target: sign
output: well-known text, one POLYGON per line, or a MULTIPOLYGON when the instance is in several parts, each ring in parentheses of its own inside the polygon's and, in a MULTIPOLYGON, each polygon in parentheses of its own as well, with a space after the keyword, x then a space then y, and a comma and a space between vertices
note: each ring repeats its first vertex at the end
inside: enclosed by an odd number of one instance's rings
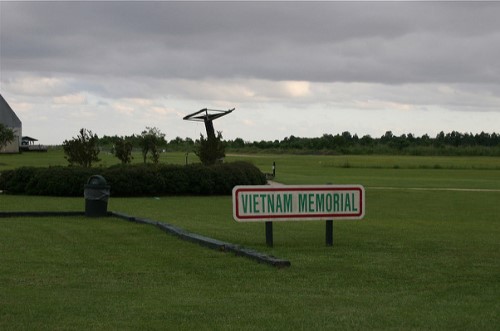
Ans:
POLYGON ((364 187, 360 185, 317 185, 275 186, 264 185, 260 186, 235 186, 232 191, 233 211, 233 218, 238 222, 296 221, 311 220, 363 219, 365 211, 365 194, 364 187))

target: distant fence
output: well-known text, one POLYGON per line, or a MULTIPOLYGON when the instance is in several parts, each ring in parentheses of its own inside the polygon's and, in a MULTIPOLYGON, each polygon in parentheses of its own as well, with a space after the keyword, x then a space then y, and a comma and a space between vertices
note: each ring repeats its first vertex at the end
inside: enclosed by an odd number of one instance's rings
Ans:
POLYGON ((20 146, 20 151, 25 152, 47 152, 48 149, 47 146, 41 145, 24 145, 20 146))

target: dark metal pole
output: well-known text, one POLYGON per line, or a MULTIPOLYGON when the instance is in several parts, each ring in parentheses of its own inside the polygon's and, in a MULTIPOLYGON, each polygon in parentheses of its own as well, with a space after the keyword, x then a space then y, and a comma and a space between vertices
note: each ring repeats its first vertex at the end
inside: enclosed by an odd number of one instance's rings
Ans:
POLYGON ((216 138, 215 133, 215 132, 212 120, 208 119, 205 119, 204 122, 207 134, 207 140, 210 141, 215 141, 216 138))
MULTIPOLYGON (((325 235, 325 240, 326 246, 333 246, 333 220, 326 220, 325 235)), ((328 182, 330 183, 325 183, 328 185, 332 185, 332 183, 328 182)))
POLYGON ((326 220, 326 227, 325 238, 326 246, 333 246, 333 220, 326 220))
POLYGON ((267 246, 272 247, 273 247, 273 223, 269 221, 267 221, 266 223, 265 221, 266 235, 266 242, 267 246))

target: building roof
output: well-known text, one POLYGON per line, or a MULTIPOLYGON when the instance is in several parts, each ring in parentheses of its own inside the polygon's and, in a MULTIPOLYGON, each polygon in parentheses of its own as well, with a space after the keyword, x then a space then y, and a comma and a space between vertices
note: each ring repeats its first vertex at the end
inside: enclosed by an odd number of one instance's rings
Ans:
POLYGON ((22 124, 20 120, 6 101, 0 93, 0 123, 1 123, 8 127, 13 128, 21 127, 23 125, 22 124))

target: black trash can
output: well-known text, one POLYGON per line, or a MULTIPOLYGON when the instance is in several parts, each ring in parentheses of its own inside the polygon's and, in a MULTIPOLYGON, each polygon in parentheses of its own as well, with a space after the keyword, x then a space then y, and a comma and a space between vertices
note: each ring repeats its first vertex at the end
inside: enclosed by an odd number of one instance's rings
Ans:
POLYGON ((107 216, 107 209, 108 201, 110 194, 110 187, 102 176, 98 175, 94 175, 89 178, 87 183, 84 187, 85 207, 85 215, 89 217, 100 217, 107 216))

